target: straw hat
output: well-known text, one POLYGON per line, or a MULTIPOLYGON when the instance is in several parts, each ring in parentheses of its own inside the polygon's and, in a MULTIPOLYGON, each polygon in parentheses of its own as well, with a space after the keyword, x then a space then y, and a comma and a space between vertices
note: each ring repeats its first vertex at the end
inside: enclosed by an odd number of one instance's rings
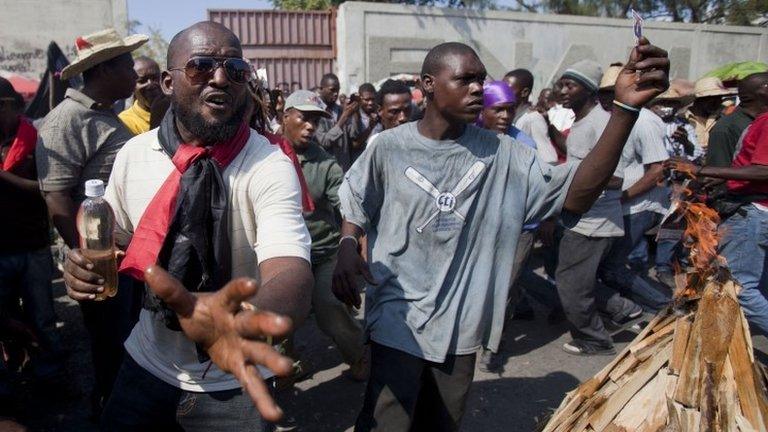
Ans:
POLYGON ((726 88, 723 84, 721 80, 715 77, 705 77, 696 81, 694 88, 694 94, 696 98, 700 98, 712 96, 727 96, 736 94, 736 90, 726 88))
POLYGON ((693 86, 689 81, 680 79, 675 79, 670 82, 669 88, 664 92, 655 98, 652 102, 669 101, 679 101, 682 105, 686 105, 694 100, 693 86))
POLYGON ((114 29, 109 28, 92 34, 78 37, 75 42, 77 52, 77 56, 75 60, 61 71, 61 79, 66 80, 99 64, 126 53, 132 52, 148 41, 148 36, 140 34, 132 35, 122 39, 114 29))
POLYGON ((615 85, 618 77, 624 66, 620 63, 614 63, 608 67, 602 76, 599 86, 599 90, 611 90, 615 85))

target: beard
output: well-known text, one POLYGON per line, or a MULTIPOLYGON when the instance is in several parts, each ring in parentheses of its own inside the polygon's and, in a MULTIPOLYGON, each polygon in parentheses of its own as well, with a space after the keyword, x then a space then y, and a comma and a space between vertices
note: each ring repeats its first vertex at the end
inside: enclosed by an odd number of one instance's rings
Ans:
POLYGON ((236 107, 234 112, 229 118, 218 121, 208 121, 203 117, 201 113, 190 109, 191 104, 180 103, 174 100, 171 104, 177 119, 194 137, 198 139, 204 144, 208 146, 221 142, 227 141, 236 134, 242 122, 245 121, 245 114, 247 109, 247 105, 244 100, 236 107))

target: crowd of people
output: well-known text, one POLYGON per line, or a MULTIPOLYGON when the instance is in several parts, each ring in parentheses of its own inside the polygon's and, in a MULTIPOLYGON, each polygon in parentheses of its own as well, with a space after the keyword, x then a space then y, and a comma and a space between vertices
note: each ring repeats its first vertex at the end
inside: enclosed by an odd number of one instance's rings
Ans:
POLYGON ((755 329, 768 334, 768 303, 764 273, 768 235, 768 71, 742 77, 733 91, 716 78, 700 78, 692 90, 679 80, 668 81, 668 54, 642 37, 625 60, 605 66, 586 59, 575 62, 533 100, 534 76, 527 69, 514 69, 498 80, 490 79, 479 55, 466 44, 448 42, 430 49, 416 82, 390 78, 378 87, 366 82, 346 98, 334 73, 325 74, 314 89, 282 93, 256 78, 236 36, 222 25, 202 21, 178 33, 170 42, 165 65, 131 54, 148 39, 142 35, 122 38, 112 29, 77 38, 77 58, 61 72, 61 79, 82 75, 83 88, 67 90, 66 98, 43 119, 25 119, 22 98, 5 79, 0 79, 0 225, 5 232, 0 248, 0 398, 14 398, 13 374, 24 368, 41 381, 67 373, 53 305, 52 231, 67 245, 61 265, 68 295, 79 303, 90 341, 95 381, 91 407, 102 430, 274 430, 283 414, 272 398, 285 378, 297 375, 292 333, 312 312, 319 328, 332 340, 348 367, 347 378, 368 383, 355 431, 458 431, 475 370, 499 371, 502 336, 510 319, 532 319, 531 298, 550 310, 550 321, 566 321, 572 337, 562 348, 571 355, 614 355, 613 330, 641 325, 642 316, 668 306, 674 289, 673 263, 683 254, 680 238, 652 236, 670 209, 670 191, 663 179, 670 169, 695 175, 724 219, 721 252, 742 288, 738 298, 755 329), (80 248, 76 211, 86 197, 85 181, 101 179, 114 214, 119 284, 117 296, 96 302, 106 283, 80 248), (531 257, 536 250, 547 273, 526 284, 535 270, 531 257), (129 98, 126 110, 115 113, 115 103, 129 98), (353 312, 365 305, 363 325, 353 312))

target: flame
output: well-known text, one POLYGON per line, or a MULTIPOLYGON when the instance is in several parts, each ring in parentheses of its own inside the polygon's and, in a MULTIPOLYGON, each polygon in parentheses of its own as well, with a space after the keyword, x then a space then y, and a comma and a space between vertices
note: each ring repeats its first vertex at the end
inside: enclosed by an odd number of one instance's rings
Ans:
MULTIPOLYGON (((722 276, 727 263, 724 257, 718 255, 717 248, 722 235, 718 228, 721 220, 719 214, 704 203, 700 196, 688 186, 690 182, 686 181, 681 184, 673 182, 671 198, 673 205, 671 211, 675 213, 678 219, 684 219, 685 225, 682 240, 683 245, 689 252, 689 261, 684 266, 679 263, 673 263, 674 273, 680 277, 684 274, 685 286, 677 289, 674 297, 678 300, 682 298, 691 299, 697 297, 708 279, 722 276)), ((682 166, 676 171, 690 178, 694 178, 694 170, 686 166, 682 166)))
POLYGON ((691 263, 695 270, 701 274, 708 274, 725 264, 725 259, 717 254, 717 248, 720 238, 718 228, 720 218, 717 212, 702 203, 690 202, 684 202, 680 204, 684 212, 686 226, 683 237, 684 244, 690 249, 690 257, 691 263))

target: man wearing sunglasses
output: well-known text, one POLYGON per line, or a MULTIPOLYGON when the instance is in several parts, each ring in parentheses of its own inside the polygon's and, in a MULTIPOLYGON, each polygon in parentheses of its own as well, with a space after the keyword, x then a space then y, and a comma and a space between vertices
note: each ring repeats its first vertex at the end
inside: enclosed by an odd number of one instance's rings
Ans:
MULTIPOLYGON (((103 431, 160 430, 260 431, 283 414, 270 396, 267 383, 274 374, 286 375, 292 371, 292 362, 276 352, 269 342, 273 336, 283 336, 308 314, 311 296, 310 239, 301 214, 300 186, 292 163, 279 149, 245 124, 250 67, 242 58, 241 44, 235 35, 219 23, 200 22, 179 33, 170 42, 167 60, 168 70, 162 73, 161 87, 172 105, 158 128, 131 139, 118 154, 105 196, 114 209, 119 234, 131 237, 120 271, 145 281, 150 288, 139 320, 125 344, 127 355, 101 420, 103 431)), ((88 271, 88 262, 77 249, 69 253, 65 276, 70 296, 85 301, 100 289, 98 276, 88 271)))

